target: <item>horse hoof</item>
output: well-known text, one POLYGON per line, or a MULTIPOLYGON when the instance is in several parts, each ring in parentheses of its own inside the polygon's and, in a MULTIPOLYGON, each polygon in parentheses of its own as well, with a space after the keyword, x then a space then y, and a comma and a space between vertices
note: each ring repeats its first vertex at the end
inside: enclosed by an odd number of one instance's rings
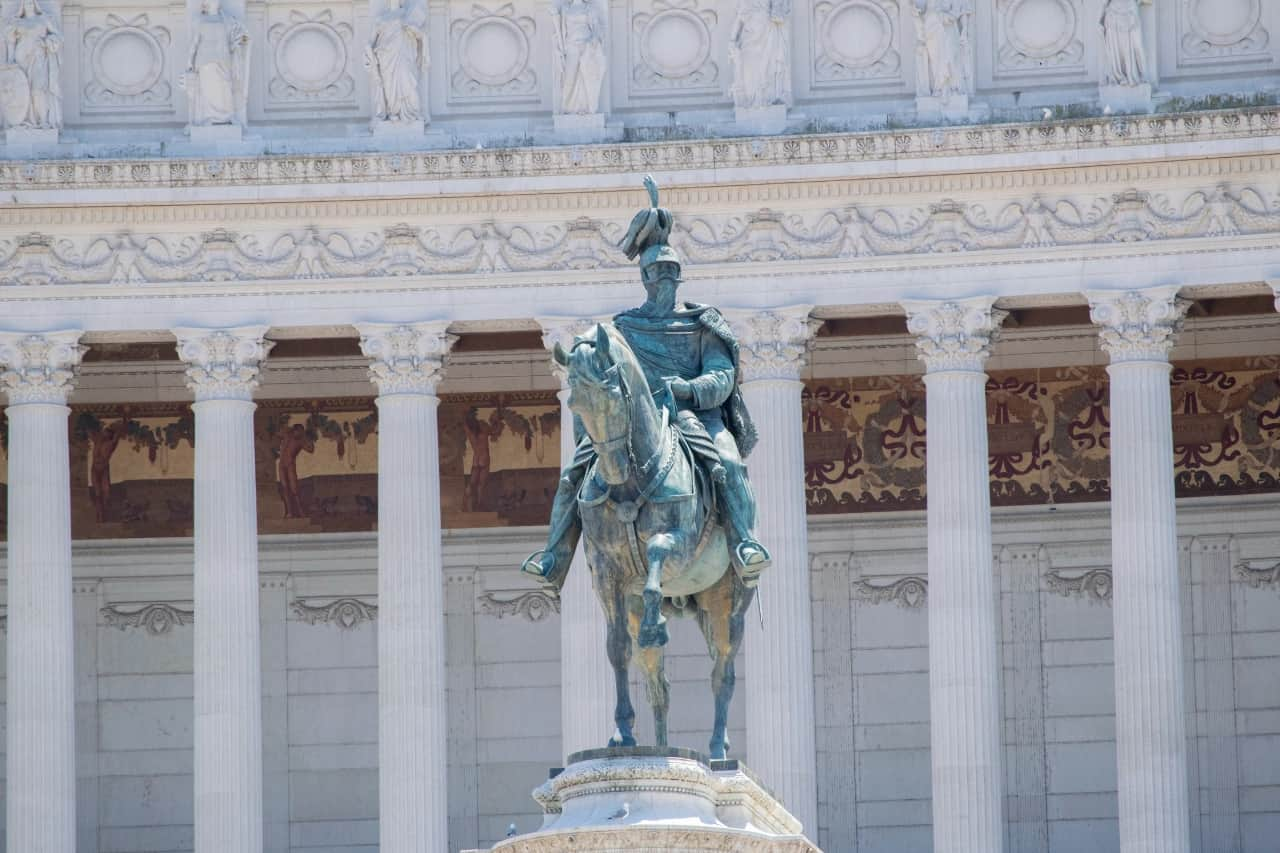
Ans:
POLYGON ((625 736, 616 731, 607 743, 607 747, 611 748, 628 747, 635 747, 637 743, 633 736, 627 735, 625 736))
POLYGON ((711 742, 709 749, 709 757, 714 760, 720 760, 727 759, 729 754, 729 743, 727 739, 723 742, 718 744, 714 741, 711 742))
POLYGON ((641 625, 637 639, 638 645, 643 648, 648 648, 665 646, 669 639, 669 635, 664 621, 652 626, 641 625))

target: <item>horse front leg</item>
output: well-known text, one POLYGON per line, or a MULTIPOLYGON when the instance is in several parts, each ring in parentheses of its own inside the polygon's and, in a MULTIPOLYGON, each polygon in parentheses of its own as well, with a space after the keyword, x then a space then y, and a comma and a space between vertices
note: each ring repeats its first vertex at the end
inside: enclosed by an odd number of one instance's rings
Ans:
POLYGON ((642 596, 644 605, 643 616, 637 638, 638 645, 642 648, 660 647, 665 646, 669 638, 665 617, 661 611, 663 596, 661 584, 664 564, 677 547, 675 536, 669 533, 662 533, 651 537, 646 546, 647 576, 642 596))
POLYGON ((600 599, 605 610, 607 627, 607 654, 614 672, 616 696, 615 712, 614 716, 616 727, 614 734, 606 744, 610 747, 631 747, 636 745, 633 731, 635 714, 630 697, 628 674, 632 651, 632 640, 628 624, 628 615, 621 582, 615 581, 601 585, 600 599))

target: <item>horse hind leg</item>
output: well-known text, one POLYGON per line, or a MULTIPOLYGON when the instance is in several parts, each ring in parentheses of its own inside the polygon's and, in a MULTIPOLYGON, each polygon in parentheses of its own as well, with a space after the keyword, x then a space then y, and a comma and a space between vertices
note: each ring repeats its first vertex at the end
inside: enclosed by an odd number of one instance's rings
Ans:
POLYGON ((644 607, 643 616, 637 638, 638 645, 642 648, 648 648, 665 646, 669 639, 666 619, 661 610, 663 595, 661 585, 663 566, 669 555, 675 550, 676 544, 674 537, 669 534, 658 534, 650 539, 646 546, 647 568, 646 582, 642 595, 644 607))
POLYGON ((631 702, 628 674, 632 651, 632 639, 628 624, 628 617, 623 600, 623 594, 617 584, 612 584, 605 594, 600 596, 606 612, 607 626, 607 654, 615 675, 616 700, 614 717, 616 726, 615 732, 608 742, 608 747, 631 747, 636 745, 633 730, 635 718, 635 712, 631 702))
MULTIPOLYGON (((654 715, 655 742, 658 747, 668 746, 668 715, 670 700, 670 686, 665 671, 665 654, 662 646, 652 646, 639 648, 638 661, 646 677, 647 695, 654 715)), ((637 606, 631 609, 629 616, 629 624, 633 634, 638 637, 641 629, 643 608, 642 599, 633 599, 637 606)))
POLYGON ((696 596, 698 611, 697 617, 713 661, 712 684, 715 707, 709 754, 712 759, 727 759, 731 745, 727 732, 728 714, 736 683, 735 660, 743 639, 746 610, 754 596, 754 591, 743 586, 731 567, 714 586, 696 596))

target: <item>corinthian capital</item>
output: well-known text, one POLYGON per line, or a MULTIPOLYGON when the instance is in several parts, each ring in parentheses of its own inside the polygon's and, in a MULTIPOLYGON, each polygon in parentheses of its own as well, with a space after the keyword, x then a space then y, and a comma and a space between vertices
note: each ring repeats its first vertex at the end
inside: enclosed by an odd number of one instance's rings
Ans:
POLYGON ((176 328, 172 330, 177 339, 179 359, 186 364, 186 385, 194 392, 196 400, 250 400, 259 383, 260 365, 275 344, 264 339, 268 326, 247 326, 223 329, 191 328, 176 328))
POLYGON ((947 371, 981 372, 1000 327, 1008 312, 992 308, 995 297, 982 296, 956 300, 906 300, 901 303, 907 314, 908 331, 915 336, 918 355, 929 373, 947 371))
POLYGON ((0 381, 5 386, 11 406, 26 403, 42 403, 65 404, 85 349, 77 343, 82 333, 76 329, 35 334, 19 332, 0 332, 0 381))
POLYGON ((448 320, 439 320, 407 324, 364 323, 355 325, 361 336, 360 343, 362 351, 370 360, 370 379, 377 387, 380 395, 433 394, 442 375, 447 354, 458 336, 447 333, 448 320))
POLYGON ((810 317, 812 306, 804 305, 760 311, 734 310, 725 313, 738 340, 742 382, 772 379, 798 380, 814 335, 821 322, 810 317))
POLYGON ((1098 326, 1101 346, 1113 362, 1167 360, 1191 301, 1177 297, 1178 286, 1166 286, 1134 291, 1092 291, 1085 293, 1089 301, 1092 322, 1098 326))

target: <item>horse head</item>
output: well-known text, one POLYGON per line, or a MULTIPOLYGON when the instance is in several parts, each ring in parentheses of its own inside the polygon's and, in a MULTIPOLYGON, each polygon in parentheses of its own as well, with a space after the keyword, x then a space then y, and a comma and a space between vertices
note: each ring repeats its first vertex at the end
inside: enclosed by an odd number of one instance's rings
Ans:
MULTIPOLYGON (((557 343, 553 351, 555 361, 566 368, 570 393, 568 404, 571 410, 580 419, 598 457, 600 474, 609 485, 623 485, 631 478, 634 459, 632 444, 632 408, 637 398, 633 393, 638 371, 628 362, 629 350, 623 340, 613 338, 605 324, 599 324, 593 337, 576 341, 568 353, 557 343)), ((640 374, 639 399, 648 399, 648 390, 640 374)))

